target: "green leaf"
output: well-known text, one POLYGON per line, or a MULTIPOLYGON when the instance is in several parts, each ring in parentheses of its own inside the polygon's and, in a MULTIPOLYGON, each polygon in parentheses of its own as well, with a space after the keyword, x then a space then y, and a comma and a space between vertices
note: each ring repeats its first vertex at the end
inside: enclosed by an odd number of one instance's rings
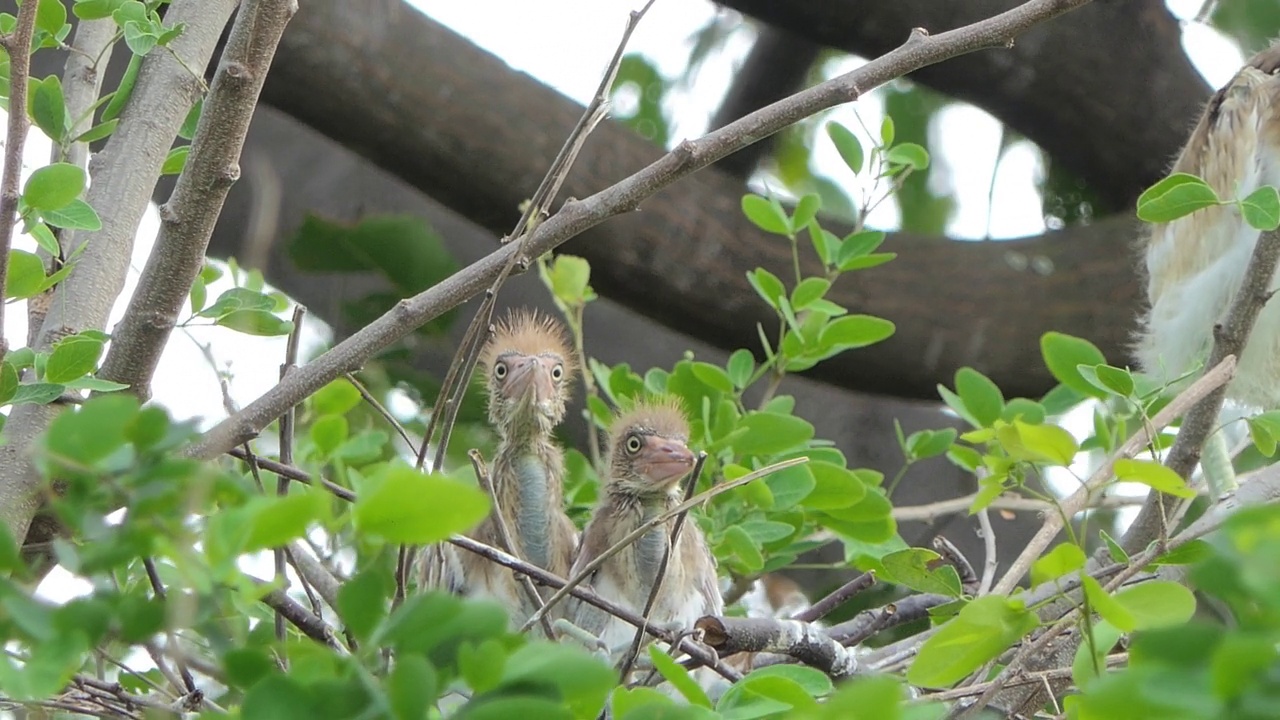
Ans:
POLYGON ((14 405, 27 403, 36 404, 48 404, 59 398, 66 389, 64 385, 51 383, 37 382, 37 383, 20 384, 11 402, 14 405))
POLYGON ((561 254, 556 256, 549 264, 544 279, 556 299, 566 307, 576 307, 592 300, 595 296, 589 287, 590 273, 590 265, 588 261, 579 257, 561 254))
POLYGON ((92 127, 73 139, 74 142, 90 143, 107 138, 113 133, 119 122, 118 118, 104 122, 92 127))
POLYGON ((1018 421, 1011 423, 998 423, 996 427, 997 438, 1008 453, 1015 459, 1036 462, 1044 462, 1065 467, 1071 464, 1079 448, 1073 436, 1066 430, 1055 425, 1034 425, 1018 421))
POLYGON ((193 104, 185 118, 178 132, 179 137, 189 141, 193 139, 195 134, 202 111, 203 105, 203 99, 199 99, 193 104))
POLYGON ((380 568, 370 567, 363 570, 342 584, 337 594, 337 610, 346 628, 358 639, 366 640, 381 621, 386 617, 388 606, 387 601, 394 590, 394 582, 390 574, 380 568))
POLYGON ((370 479, 370 488, 363 491, 354 507, 353 515, 357 529, 364 533, 381 536, 388 541, 415 544, 429 544, 447 539, 450 535, 470 530, 486 517, 490 508, 490 501, 486 494, 476 488, 436 474, 423 474, 404 466, 389 466, 370 479))
POLYGON ((1175 173, 1158 182, 1142 193, 1137 202, 1137 214, 1141 220, 1151 223, 1166 223, 1188 215, 1197 210, 1218 204, 1220 201, 1213 189, 1203 180, 1193 175, 1182 173, 1175 173))
POLYGON ((102 222, 96 211, 84 200, 77 198, 64 207, 54 210, 42 211, 41 216, 44 221, 50 225, 64 229, 94 231, 101 230, 102 222))
POLYGON ((897 253, 874 253, 872 254, 851 258, 839 264, 838 269, 842 272, 849 272, 877 267, 897 258, 897 253))
POLYGON ((95 370, 104 348, 104 343, 100 340, 79 335, 75 335, 64 338, 55 344, 46 365, 44 378, 47 382, 64 384, 90 374, 95 370))
POLYGON ((67 131, 67 115, 61 83, 58 75, 51 75, 45 79, 33 82, 30 100, 30 113, 35 124, 56 143, 61 143, 67 131))
POLYGON ((929 166, 929 154, 925 148, 915 143, 903 143, 892 147, 885 154, 885 159, 890 165, 905 166, 917 171, 925 169, 929 166))
POLYGON ((14 397, 18 388, 19 380, 17 368, 11 362, 0 363, 0 405, 8 404, 14 397))
POLYGON ((1125 397, 1132 395, 1135 387, 1132 375, 1127 371, 1104 364, 1090 366, 1086 365, 1077 366, 1077 370, 1083 379, 1091 385, 1109 394, 1125 397))
POLYGON ((852 260, 869 255, 882 245, 886 238, 886 232, 877 230, 863 230, 849 235, 842 241, 836 260, 836 265, 842 265, 852 260))
POLYGON ((1277 446, 1277 442, 1280 438, 1280 411, 1269 411, 1246 419, 1251 438, 1261 453, 1268 457, 1274 457, 1277 446))
POLYGON ((45 31, 51 35, 57 36, 65 25, 67 17, 66 9, 61 0, 39 0, 36 16, 36 29, 45 31))
POLYGON ((186 162, 190 152, 190 145, 184 145, 170 149, 161 167, 161 175, 176 175, 181 173, 185 167, 186 162))
POLYGON ((290 334, 294 328, 292 321, 284 320, 265 310, 239 310, 228 313, 217 318, 215 324, 249 335, 260 336, 280 336, 290 334))
POLYGON ((135 56, 145 56, 158 44, 158 36, 150 31, 149 28, 137 22, 129 21, 123 25, 125 42, 135 56))
POLYGON ((887 115, 883 118, 880 130, 881 142, 882 146, 886 147, 891 146, 895 138, 895 126, 892 117, 887 115))
POLYGON ((786 293, 785 287, 779 278, 763 268, 758 268, 747 273, 747 279, 759 296, 775 309, 779 308, 779 299, 785 297, 786 293))
POLYGON ((1196 493, 1187 483, 1172 470, 1156 462, 1147 460, 1119 459, 1114 464, 1117 480, 1125 482, 1137 482, 1148 486, 1160 492, 1183 498, 1194 498, 1196 493))
POLYGON ((422 655, 405 654, 398 656, 386 684, 388 697, 395 720, 419 720, 427 716, 429 706, 436 700, 439 684, 438 676, 431 664, 422 655))
POLYGON ((323 415, 343 415, 358 406, 362 399, 359 390, 345 378, 339 378, 331 382, 312 395, 310 401, 315 411, 323 415))
POLYGON ((1038 626, 1039 622, 1035 614, 1029 611, 1022 602, 999 596, 988 595, 972 601, 922 645, 907 674, 908 681, 915 685, 932 688, 945 688, 957 682, 998 656, 1038 626))
POLYGON ((495 638, 490 638, 478 643, 465 643, 459 648, 458 661, 459 670, 469 686, 477 692, 486 692, 500 685, 504 673, 507 651, 495 638))
POLYGON ((348 438, 349 428, 346 418, 341 415, 326 415, 317 419, 310 428, 309 434, 317 449, 323 457, 327 457, 335 450, 348 438))
POLYGON ((766 198, 753 194, 748 194, 743 196, 741 204, 745 216, 755 225, 766 232, 785 236, 791 234, 791 223, 780 203, 776 200, 766 198))
POLYGON ((1056 332, 1048 332, 1041 337, 1041 352, 1047 368, 1058 381, 1078 392, 1091 397, 1104 398, 1108 395, 1084 379, 1077 368, 1081 365, 1094 366, 1106 363, 1106 359, 1098 348, 1087 340, 1056 332))
POLYGON ((744 417, 737 426, 741 433, 733 440, 734 451, 741 455, 770 456, 802 446, 814 437, 814 428, 809 422, 796 416, 769 412, 755 412, 744 417))
MULTIPOLYGON (((610 692, 616 684, 617 677, 607 665, 577 649, 548 642, 532 642, 519 648, 508 657, 502 687, 517 686, 547 685, 557 690, 562 707, 568 707, 576 718, 594 718, 600 713, 610 692)), ((539 716, 525 715, 530 718, 539 716)))
POLYGON ((793 234, 797 234, 803 229, 809 226, 816 216, 821 206, 821 200, 818 194, 808 193, 801 197, 793 211, 790 222, 793 234))
POLYGON ((1004 407, 1004 398, 998 386, 983 374, 971 368, 962 367, 955 374, 956 391, 974 419, 984 427, 988 427, 1001 417, 1004 407))
POLYGON ((91 20, 111 17, 112 13, 123 4, 126 0, 76 0, 72 9, 73 15, 82 20, 91 20))
POLYGON ((654 645, 649 645, 649 656, 655 669, 692 705, 708 708, 712 708, 712 703, 703 689, 690 675, 688 671, 677 663, 665 652, 654 645))
POLYGON ((903 585, 919 592, 941 594, 958 598, 964 595, 960 579, 954 567, 948 564, 939 564, 935 570, 928 567, 942 559, 937 552, 920 548, 908 548, 884 556, 881 560, 883 571, 880 579, 891 583, 903 585))
POLYGON ((720 367, 709 363, 701 362, 693 362, 690 367, 692 374, 709 387, 715 390, 726 393, 733 393, 735 386, 728 374, 720 367))
POLYGON ((1097 613, 1110 624, 1125 632, 1130 632, 1136 628, 1136 621, 1131 612, 1103 589, 1096 579, 1085 574, 1082 578, 1082 585, 1092 611, 1097 613))
POLYGON ((45 280, 45 275, 43 262, 36 254, 21 250, 14 249, 9 251, 9 257, 6 275, 5 294, 5 299, 24 299, 34 296, 40 292, 45 280))
POLYGON ((844 162, 856 175, 862 171, 864 162, 864 153, 860 142, 854 133, 838 123, 828 123, 825 127, 827 134, 832 141, 844 162))
POLYGON ((798 312, 807 308, 815 302, 823 297, 831 286, 831 282, 825 278, 809 277, 801 281, 792 293, 791 298, 791 304, 793 309, 798 312))
POLYGON ((759 571, 764 566, 764 558, 759 547, 750 535, 740 525, 731 525, 724 529, 723 543, 746 567, 749 572, 759 571))
POLYGON ((1148 630, 1157 628, 1178 626, 1190 620, 1196 611, 1196 599, 1190 590, 1181 584, 1171 581, 1155 580, 1137 584, 1119 591, 1115 595, 1115 600, 1127 609, 1133 616, 1135 623, 1135 629, 1148 630))
POLYGON ((825 510, 851 507, 859 502, 867 493, 866 486, 856 474, 839 464, 821 461, 812 461, 806 465, 814 481, 813 489, 803 498, 804 507, 814 509, 825 510))
POLYGON ((326 715, 318 697, 303 687, 299 682, 281 674, 273 674, 266 677, 247 691, 240 709, 240 717, 244 720, 308 720, 326 715))
POLYGON ((39 168, 33 172, 24 185, 23 198, 27 205, 41 212, 61 209, 79 197, 85 187, 86 174, 79 166, 67 163, 56 163, 39 168))
POLYGON ((726 367, 728 375, 734 387, 739 388, 745 388, 755 370, 755 360, 751 352, 745 349, 739 349, 731 355, 726 367))
POLYGON ((128 103, 135 85, 142 61, 142 56, 134 54, 130 56, 129 63, 117 89, 111 94, 111 98, 104 109, 100 118, 102 122, 108 122, 118 117, 128 103))
MULTIPOLYGON (((772 510, 779 511, 789 509, 807 498, 817 484, 809 467, 805 464, 791 467, 775 472, 764 478, 763 488, 766 488, 772 499, 772 510)), ((750 483, 744 490, 759 485, 758 483, 750 483)))
POLYGON ((1069 542, 1065 542, 1058 545, 1038 559, 1033 565, 1031 570, 1032 584, 1036 585, 1054 580, 1084 567, 1087 558, 1079 546, 1069 542))
POLYGON ((831 321, 821 332, 820 341, 822 346, 840 351, 868 346, 885 340, 895 332, 894 323, 884 319, 867 315, 848 315, 831 321))
POLYGON ((1270 231, 1280 227, 1280 194, 1274 186, 1264 186, 1253 192, 1241 202, 1242 215, 1247 223, 1254 228, 1263 231, 1270 231))
POLYGON ((906 438, 904 451, 907 459, 911 461, 917 461, 945 454, 952 448, 957 436, 957 431, 953 428, 946 428, 941 430, 923 430, 913 433, 906 438))
POLYGON ((91 398, 76 411, 66 411, 57 415, 44 437, 44 446, 49 455, 77 466, 89 467, 106 458, 124 446, 126 429, 138 411, 138 401, 134 396, 117 394, 91 398))
POLYGON ((243 552, 252 552, 263 549, 279 547, 290 541, 303 536, 312 523, 325 521, 330 513, 330 503, 328 495, 320 490, 305 488, 282 497, 272 496, 254 498, 247 510, 242 527, 244 534, 243 552))
POLYGON ((32 223, 25 229, 36 242, 39 248, 53 256, 60 256, 61 250, 57 239, 53 234, 48 225, 44 222, 37 221, 32 223))

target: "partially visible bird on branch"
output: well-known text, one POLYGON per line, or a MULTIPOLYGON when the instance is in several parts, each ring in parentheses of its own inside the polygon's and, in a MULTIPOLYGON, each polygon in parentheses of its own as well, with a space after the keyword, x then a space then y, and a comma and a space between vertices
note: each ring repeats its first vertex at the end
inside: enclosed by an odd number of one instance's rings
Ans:
MULTIPOLYGON (((1173 383, 1205 366, 1213 346, 1216 326, 1223 321, 1241 285, 1261 232, 1245 222, 1238 205, 1226 204, 1204 208, 1176 220, 1152 226, 1145 250, 1149 311, 1143 316, 1135 354, 1142 369, 1164 383, 1173 383)), ((1207 182, 1221 199, 1242 198, 1266 185, 1280 185, 1280 51, 1280 44, 1255 55, 1227 85, 1213 95, 1172 171, 1193 174, 1207 182)), ((1280 409, 1280 306, 1271 301, 1263 309, 1238 361, 1236 376, 1227 389, 1227 398, 1252 408, 1280 409)), ((1205 447, 1202 467, 1215 492, 1227 491, 1235 482, 1224 438, 1216 432, 1205 447)))
MULTIPOLYGON (((683 500, 679 481, 691 471, 696 459, 688 447, 689 425, 683 413, 674 401, 640 402, 615 420, 610 430, 608 477, 604 478, 603 497, 584 530, 579 553, 574 564, 573 575, 641 525, 675 508, 683 500)), ((675 518, 671 518, 603 562, 586 580, 600 596, 641 614, 656 582, 661 584, 649 617, 654 625, 688 631, 701 616, 723 614, 723 603, 717 579, 715 561, 700 530, 692 520, 685 522, 670 554, 665 574, 659 578, 659 568, 668 549, 675 518)), ((614 653, 627 650, 635 635, 635 628, 585 603, 571 601, 566 614, 573 624, 599 638, 604 648, 614 653)))
MULTIPOLYGON (((520 311, 510 314, 497 325, 493 336, 483 350, 478 364, 486 382, 489 419, 500 439, 490 470, 495 509, 471 535, 477 540, 501 548, 503 544, 498 522, 503 522, 510 534, 512 554, 564 578, 568 573, 577 539, 576 528, 563 510, 564 456, 552 433, 564 417, 575 369, 574 356, 562 325, 549 316, 520 311)), ((427 548, 422 560, 423 587, 443 588, 462 595, 494 598, 508 609, 514 627, 520 626, 536 609, 534 602, 519 586, 512 571, 471 553, 459 552, 451 546, 439 545, 427 548)))

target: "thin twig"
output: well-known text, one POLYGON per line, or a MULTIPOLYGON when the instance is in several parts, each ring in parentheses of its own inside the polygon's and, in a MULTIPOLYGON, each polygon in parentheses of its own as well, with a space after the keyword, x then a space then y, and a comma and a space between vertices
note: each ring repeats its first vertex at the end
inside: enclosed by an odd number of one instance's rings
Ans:
MULTIPOLYGON (((182 662, 176 662, 181 678, 180 683, 171 675, 159 652, 154 650, 148 643, 147 649, 157 667, 175 686, 181 692, 185 687, 185 694, 197 693, 197 688, 193 677, 182 662)), ((158 600, 165 604, 167 609, 167 594, 153 559, 147 556, 143 561, 145 571, 154 594, 158 600)), ((172 645, 176 645, 176 640, 172 632, 166 632, 167 640, 172 645)))
POLYGON ((289 405, 296 404, 334 378, 361 365, 381 349, 484 290, 516 254, 539 256, 613 216, 637 209, 641 202, 678 180, 815 113, 855 100, 867 91, 919 68, 980 49, 1008 47, 1013 39, 1034 26, 1087 4, 1090 0, 1033 0, 977 23, 934 35, 912 34, 902 46, 850 72, 807 89, 694 140, 683 142, 662 158, 629 177, 582 200, 567 200, 555 214, 539 224, 519 247, 507 245, 416 296, 398 303, 396 307, 302 368, 286 383, 276 386, 237 414, 209 431, 187 451, 192 457, 211 458, 223 453, 274 420, 289 405))
MULTIPOLYGON (((279 378, 282 382, 297 365, 302 327, 306 309, 301 305, 296 305, 292 317, 293 327, 286 344, 285 358, 279 369, 279 378)), ((280 418, 279 453, 281 462, 287 465, 293 465, 294 436, 296 415, 295 408, 291 408, 280 418)), ((290 585, 286 570, 286 547, 282 546, 273 550, 275 580, 280 583, 283 590, 287 592, 290 585)), ((283 640, 286 636, 285 618, 278 610, 275 616, 275 633, 277 640, 281 641, 280 652, 284 652, 283 640)), ((288 495, 289 479, 277 476, 276 496, 288 495)), ((281 654, 282 669, 287 672, 288 668, 288 657, 281 654)))
POLYGON ((803 622, 815 622, 825 617, 851 599, 875 584, 876 578, 874 571, 868 571, 859 575, 804 610, 794 615, 791 619, 803 622))
MULTIPOLYGON (((657 569, 654 581, 640 615, 648 622, 654 605, 664 584, 666 572, 672 555, 675 551, 688 512, 687 510, 676 515, 669 536, 668 541, 657 569)), ((638 628, 620 669, 620 682, 625 683, 637 656, 644 636, 644 628, 638 628)), ((706 452, 699 451, 685 491, 684 504, 688 504, 695 493, 700 476, 708 456, 706 452)))
MULTIPOLYGON (((36 19, 38 2, 31 1, 19 6, 16 26, 13 32, 0 38, 0 42, 10 58, 10 88, 8 124, 3 160, 3 169, 0 178, 0 300, 4 299, 5 283, 7 276, 9 252, 16 223, 18 206, 21 195, 19 186, 25 142, 30 123, 27 113, 27 83, 30 72, 31 45, 36 19)), ((4 303, 0 301, 0 361, 8 353, 8 342, 4 335, 4 303)))
POLYGON ((1062 528, 1064 519, 1074 516, 1088 503, 1090 495, 1114 478, 1114 467, 1117 460, 1132 457, 1145 448, 1158 432, 1192 408, 1198 402, 1226 384, 1235 373, 1235 356, 1228 356, 1203 376, 1181 393, 1131 437, 1070 496, 1061 502, 1061 512, 1048 514, 1043 524, 992 591, 995 595, 1010 593, 1030 567, 1062 528))
MULTIPOLYGON (((481 454, 477 449, 471 449, 468 454, 477 478, 483 490, 491 497, 497 498, 489 471, 481 454)), ((492 512, 497 529, 500 547, 503 551, 524 560, 517 550, 505 518, 502 512, 492 512)), ((517 581, 528 597, 535 611, 543 606, 543 599, 527 575, 517 575, 517 581)), ((555 638, 550 622, 544 615, 541 624, 547 640, 555 638)))
POLYGON ((344 376, 360 394, 361 398, 375 410, 396 432, 410 450, 414 449, 415 445, 404 426, 391 414, 353 373, 346 373, 344 376))
POLYGON ((809 462, 806 456, 779 462, 762 468, 740 478, 714 486, 683 503, 647 521, 622 538, 615 544, 591 560, 560 589, 547 600, 543 608, 526 622, 520 630, 525 631, 540 618, 540 613, 548 611, 574 588, 593 573, 604 562, 645 535, 654 528, 662 525, 672 518, 720 494, 780 470, 809 462))
POLYGON ((980 528, 980 533, 983 538, 985 555, 983 574, 976 594, 979 596, 987 594, 990 590, 994 581, 996 571, 998 566, 996 537, 989 517, 988 510, 985 508, 977 514, 980 528))
MULTIPOLYGON (((944 516, 967 512, 978 497, 977 492, 969 495, 919 505, 895 507, 892 511, 892 517, 899 522, 932 522, 944 516)), ((988 505, 988 509, 999 510, 1048 513, 1058 512, 1058 506, 1053 502, 1007 494, 998 497, 988 505)), ((1144 498, 1105 495, 1095 498, 1085 506, 1084 510, 1113 509, 1143 504, 1144 498)))

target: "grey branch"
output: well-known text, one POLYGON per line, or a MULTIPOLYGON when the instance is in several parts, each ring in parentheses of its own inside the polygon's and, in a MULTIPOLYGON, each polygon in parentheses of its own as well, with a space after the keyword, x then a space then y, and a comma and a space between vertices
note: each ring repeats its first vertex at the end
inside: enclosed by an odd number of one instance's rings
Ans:
POLYGON ((240 7, 227 44, 204 103, 185 168, 178 179, 170 200, 161 207, 161 230, 124 316, 115 330, 100 376, 128 385, 143 401, 150 396, 149 386, 161 354, 185 304, 192 285, 202 267, 208 243, 230 187, 240 177, 239 159, 251 118, 284 28, 297 10, 297 0, 246 0, 240 7))
POLYGON ((500 272, 512 253, 522 249, 534 258, 611 217, 636 209, 641 202, 678 180, 797 121, 825 109, 857 99, 862 93, 918 68, 979 49, 1005 46, 1027 29, 1083 5, 1088 0, 1033 0, 976 24, 934 36, 914 33, 903 46, 853 71, 779 101, 697 140, 683 142, 661 159, 629 177, 584 199, 567 201, 560 211, 542 223, 521 248, 506 246, 415 297, 401 301, 397 306, 294 374, 235 415, 211 429, 189 452, 194 457, 212 458, 250 438, 291 407, 343 373, 354 370, 381 349, 482 290, 500 272))
POLYGON ((698 620, 695 627, 702 632, 704 641, 723 656, 746 652, 762 652, 786 655, 820 670, 837 679, 849 677, 857 671, 858 666, 855 651, 839 644, 815 625, 802 621, 767 618, 744 618, 707 616, 698 620))
MULTIPOLYGON (((184 23, 187 29, 165 49, 156 49, 142 63, 130 102, 123 111, 120 122, 103 151, 89 164, 92 181, 85 200, 102 216, 102 229, 94 233, 76 233, 65 242, 70 247, 88 243, 73 272, 58 288, 33 349, 45 350, 60 338, 88 329, 105 330, 110 310, 124 287, 135 236, 164 160, 186 114, 203 89, 203 79, 192 75, 187 67, 205 67, 237 0, 174 0, 165 16, 168 24, 184 23)), ((0 517, 14 538, 23 538, 39 505, 40 478, 29 457, 32 440, 47 428, 57 410, 51 405, 23 404, 14 409, 5 427, 8 442, 0 450, 0 517)))

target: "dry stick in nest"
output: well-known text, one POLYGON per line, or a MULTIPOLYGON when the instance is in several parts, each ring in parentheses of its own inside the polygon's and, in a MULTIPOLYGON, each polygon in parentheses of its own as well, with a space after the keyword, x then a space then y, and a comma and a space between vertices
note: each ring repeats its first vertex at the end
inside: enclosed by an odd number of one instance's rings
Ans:
MULTIPOLYGON (((657 569, 654 582, 641 613, 647 625, 654 605, 664 583, 666 571, 672 554, 680 537, 682 529, 687 517, 688 510, 677 514, 669 536, 669 540, 657 569)), ((625 657, 619 673, 620 681, 624 683, 638 655, 644 635, 644 628, 638 628, 634 638, 625 657)), ((687 505, 694 494, 707 458, 706 452, 699 452, 696 462, 690 474, 683 504, 687 505)))
POLYGON ((638 527, 615 544, 590 561, 561 588, 547 600, 542 609, 529 619, 521 629, 523 633, 546 612, 567 595, 609 558, 635 542, 653 529, 718 495, 745 484, 783 469, 809 462, 807 457, 800 457, 772 464, 737 479, 715 486, 668 511, 658 515, 638 527))
MULTIPOLYGON (((626 47, 635 29, 655 1, 649 0, 641 10, 631 12, 621 39, 594 95, 511 232, 503 242, 514 240, 518 249, 511 254, 487 291, 464 337, 442 384, 418 453, 416 467, 423 468, 431 439, 439 426, 440 436, 432 469, 439 469, 443 462, 461 401, 487 336, 492 332, 492 315, 499 290, 517 267, 523 272, 531 261, 526 252, 527 241, 543 218, 549 215, 550 207, 590 133, 605 116, 608 95, 621 64, 626 47)), ((414 551, 402 544, 397 563, 395 604, 402 600, 414 551)))

